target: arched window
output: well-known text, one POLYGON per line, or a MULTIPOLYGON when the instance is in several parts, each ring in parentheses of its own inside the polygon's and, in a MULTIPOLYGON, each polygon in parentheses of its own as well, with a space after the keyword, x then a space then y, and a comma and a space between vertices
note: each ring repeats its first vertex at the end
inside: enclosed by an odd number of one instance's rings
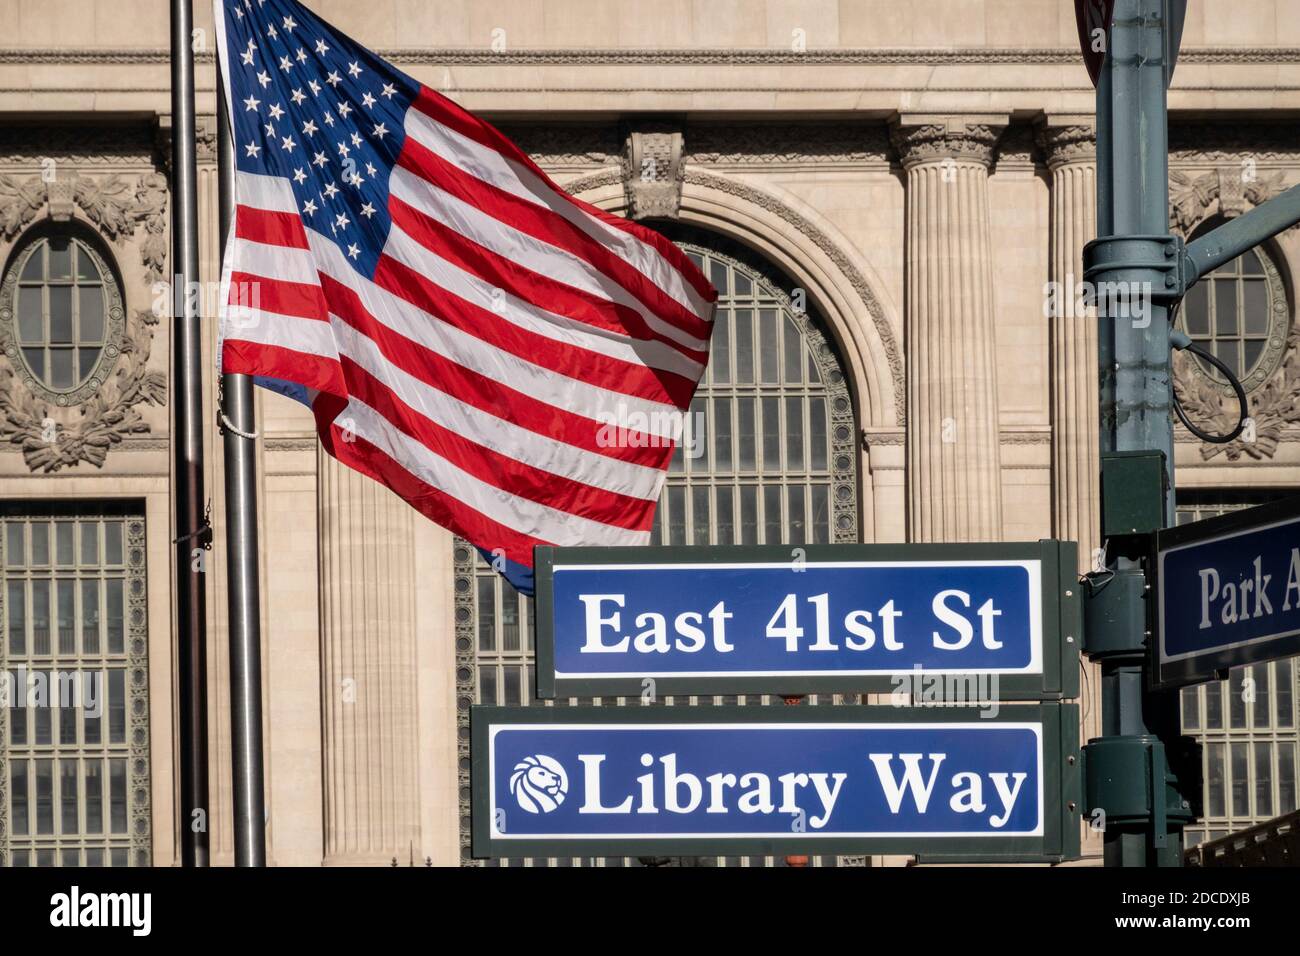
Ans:
MULTIPOLYGON (((857 540, 857 473, 853 408, 844 371, 820 320, 811 314, 804 293, 747 249, 673 225, 661 227, 709 277, 720 292, 708 369, 695 398, 684 441, 673 460, 657 513, 653 544, 744 544, 853 542, 857 540)), ((473 703, 514 705, 534 703, 533 603, 515 592, 464 541, 455 542, 456 633, 462 860, 469 862, 469 706, 473 703)))
POLYGON ((11 259, 0 292, 0 335, 10 361, 32 390, 63 405, 83 400, 99 388, 118 353, 123 316, 122 295, 116 277, 94 243, 74 230, 44 229, 34 232, 11 259))
MULTIPOLYGON (((1291 316, 1281 276, 1265 245, 1261 245, 1218 268, 1193 286, 1182 302, 1179 325, 1192 339, 1232 368, 1247 391, 1261 385, 1276 371, 1285 351, 1291 316)), ((1199 367, 1216 381, 1222 381, 1222 375, 1210 365, 1197 359, 1199 367)), ((1218 222, 1210 222, 1197 232, 1213 228, 1218 222)))

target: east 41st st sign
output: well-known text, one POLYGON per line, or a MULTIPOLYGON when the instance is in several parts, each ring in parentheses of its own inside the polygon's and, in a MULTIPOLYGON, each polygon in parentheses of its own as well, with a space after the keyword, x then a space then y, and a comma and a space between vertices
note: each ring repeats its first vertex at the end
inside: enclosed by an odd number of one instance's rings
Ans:
POLYGON ((828 853, 904 853, 952 859, 1059 860, 1078 853, 1077 706, 1049 703, 1006 708, 992 719, 974 709, 709 707, 472 708, 473 848, 476 856, 828 853))
POLYGON ((1078 618, 1072 544, 1044 541, 1018 544, 562 549, 537 549, 538 696, 630 695, 654 698, 668 694, 811 693, 897 690, 898 679, 953 675, 996 681, 1002 700, 1073 697, 1077 678, 1078 618))

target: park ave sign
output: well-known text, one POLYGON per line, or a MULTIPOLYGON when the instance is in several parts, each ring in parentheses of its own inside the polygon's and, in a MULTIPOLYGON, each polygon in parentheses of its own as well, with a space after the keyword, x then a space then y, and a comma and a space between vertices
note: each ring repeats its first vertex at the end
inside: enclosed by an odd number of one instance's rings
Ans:
POLYGON ((1077 707, 1052 703, 1005 708, 996 719, 983 719, 975 709, 926 712, 892 707, 820 708, 815 714, 774 707, 711 707, 473 708, 474 853, 495 856, 678 853, 769 853, 800 846, 802 852, 893 852, 905 845, 910 853, 1055 859, 1067 852, 1062 831, 1077 833, 1077 814, 1066 808, 1063 793, 1073 785, 1061 776, 1077 749, 1077 707))

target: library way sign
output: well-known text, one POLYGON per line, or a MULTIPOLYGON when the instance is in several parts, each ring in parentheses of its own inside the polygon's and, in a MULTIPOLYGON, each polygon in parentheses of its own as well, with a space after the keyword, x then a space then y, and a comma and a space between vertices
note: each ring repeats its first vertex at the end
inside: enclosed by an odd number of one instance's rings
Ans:
POLYGON ((1161 531, 1157 536, 1157 640, 1154 652, 1154 682, 1162 686, 1176 686, 1208 680, 1230 667, 1270 660, 1300 653, 1300 498, 1292 498, 1161 531))
POLYGON ((572 549, 537 549, 537 695, 624 697, 626 706, 471 708, 474 855, 478 856, 847 853, 921 854, 925 859, 1053 861, 1077 857, 1079 832, 1078 721, 1078 677, 1079 605, 1073 543, 1039 543, 572 549), (897 706, 648 706, 669 695, 825 694, 886 692, 897 706))

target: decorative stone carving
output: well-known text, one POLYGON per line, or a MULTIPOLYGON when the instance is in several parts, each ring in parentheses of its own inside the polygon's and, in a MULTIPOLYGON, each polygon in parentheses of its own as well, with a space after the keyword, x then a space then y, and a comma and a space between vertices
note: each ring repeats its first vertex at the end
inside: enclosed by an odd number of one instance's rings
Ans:
POLYGON ((795 163, 823 164, 830 163, 871 163, 888 164, 890 159, 888 134, 884 125, 840 124, 710 124, 691 125, 689 129, 690 150, 686 156, 687 162, 709 165, 795 163))
POLYGON ((133 185, 123 174, 113 174, 103 178, 68 174, 49 183, 37 175, 22 181, 0 174, 0 237, 11 241, 48 206, 51 219, 71 219, 68 203, 75 204, 109 241, 118 241, 134 233, 136 227, 142 225, 147 235, 140 246, 141 258, 151 282, 162 280, 166 270, 167 244, 166 240, 168 187, 166 177, 154 171, 139 177, 133 185))
POLYGON ((958 122, 944 124, 937 123, 912 126, 896 126, 891 129, 891 139, 905 169, 927 161, 967 160, 990 166, 1001 131, 1000 127, 983 124, 968 125, 958 122))
POLYGON ((634 220, 653 217, 676 218, 680 209, 681 195, 685 166, 683 159, 684 137, 680 130, 661 127, 629 130, 626 138, 623 166, 623 177, 630 213, 634 220))
POLYGON ((168 395, 165 373, 147 368, 155 327, 159 320, 150 312, 141 310, 128 320, 121 347, 122 361, 116 372, 76 410, 80 417, 73 417, 74 409, 53 409, 50 404, 37 398, 30 389, 21 385, 12 369, 0 367, 0 440, 19 445, 30 470, 51 473, 83 461, 102 468, 109 449, 129 435, 149 433, 149 427, 136 408, 140 404, 164 406, 168 395))
POLYGON ((1096 154, 1096 138, 1094 128, 1090 125, 1072 125, 1068 126, 1042 126, 1036 132, 1036 141, 1042 151, 1049 169, 1054 169, 1067 163, 1076 162, 1095 162, 1096 154))
POLYGON ((1252 165, 1221 167, 1194 178, 1176 170, 1170 170, 1170 217, 1173 227, 1186 238, 1207 216, 1214 203, 1218 201, 1220 213, 1228 218, 1245 212, 1244 198, 1254 205, 1259 205, 1288 188, 1283 182, 1284 173, 1279 169, 1269 174, 1255 171, 1252 165))

